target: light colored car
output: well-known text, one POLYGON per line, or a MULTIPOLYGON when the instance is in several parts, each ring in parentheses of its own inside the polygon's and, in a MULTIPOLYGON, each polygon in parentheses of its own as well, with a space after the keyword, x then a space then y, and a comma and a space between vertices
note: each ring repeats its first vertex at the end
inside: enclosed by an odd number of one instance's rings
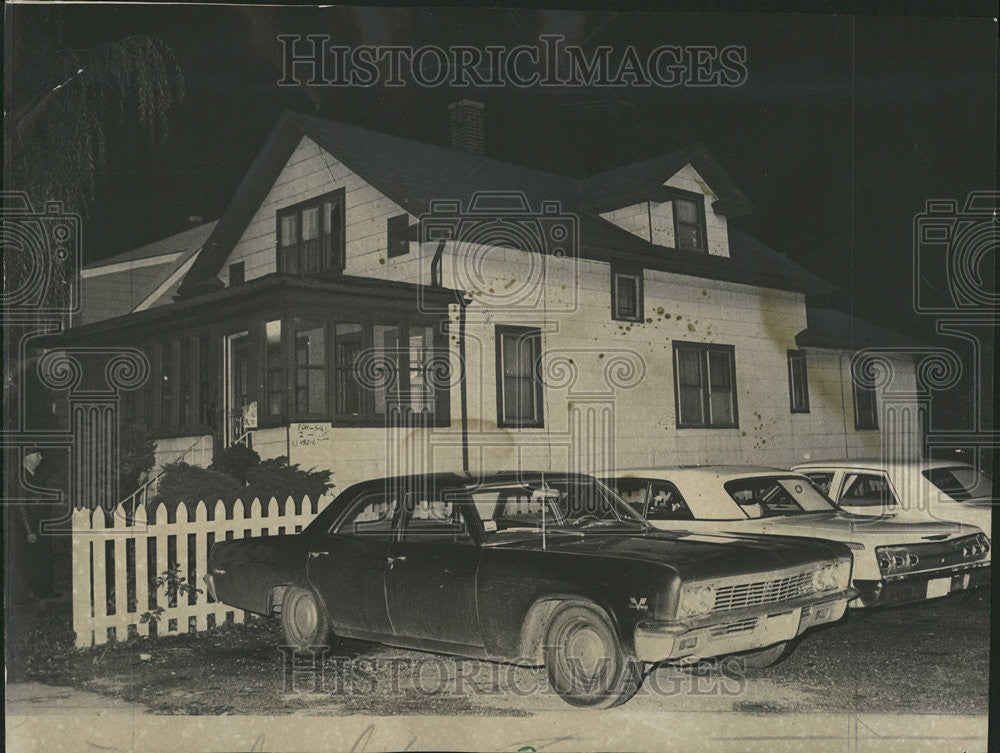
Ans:
POLYGON ((813 461, 794 465, 793 469, 806 475, 844 510, 860 515, 892 515, 901 520, 950 520, 976 526, 992 537, 992 478, 971 465, 955 461, 931 460, 892 463, 876 459, 856 460, 813 461))
POLYGON ((989 583, 989 539, 980 528, 942 520, 900 521, 891 516, 857 516, 840 509, 803 474, 779 469, 747 466, 694 466, 629 469, 605 480, 656 528, 678 531, 808 537, 841 542, 851 548, 854 558, 853 583, 861 595, 850 603, 853 608, 917 602, 989 583))

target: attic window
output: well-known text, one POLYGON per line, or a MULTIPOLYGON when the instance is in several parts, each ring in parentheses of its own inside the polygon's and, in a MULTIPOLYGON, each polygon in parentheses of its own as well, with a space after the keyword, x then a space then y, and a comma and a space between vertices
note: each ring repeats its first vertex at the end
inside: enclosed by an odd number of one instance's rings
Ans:
POLYGON ((690 194, 690 197, 678 198, 673 199, 673 207, 675 238, 675 247, 680 250, 691 251, 707 251, 704 205, 704 198, 696 194, 690 194))
POLYGON ((229 265, 229 286, 231 287, 235 285, 242 284, 245 280, 245 262, 238 262, 229 265))
POLYGON ((279 272, 307 275, 331 271, 342 271, 345 265, 344 206, 344 189, 338 190, 280 210, 277 215, 277 268, 279 272))

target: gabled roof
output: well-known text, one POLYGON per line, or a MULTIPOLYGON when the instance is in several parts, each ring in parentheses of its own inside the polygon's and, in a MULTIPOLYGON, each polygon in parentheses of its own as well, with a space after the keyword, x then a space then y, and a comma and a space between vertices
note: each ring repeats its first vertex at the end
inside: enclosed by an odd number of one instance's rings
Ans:
POLYGON ((666 180, 690 162, 711 185, 719 198, 713 205, 722 214, 742 214, 749 210, 749 201, 700 144, 584 179, 576 179, 486 157, 306 115, 285 112, 269 136, 179 290, 180 296, 191 294, 217 274, 303 136, 307 136, 360 177, 415 217, 428 213, 434 200, 459 200, 466 207, 477 192, 500 191, 521 192, 535 211, 543 201, 560 201, 562 210, 579 216, 581 256, 604 261, 633 261, 654 268, 684 274, 806 292, 827 292, 833 288, 777 252, 751 239, 733 241, 740 249, 730 258, 676 251, 652 244, 598 216, 609 205, 624 206, 633 196, 658 197, 666 180))
POLYGON ((180 278, 217 223, 209 222, 126 252, 91 263, 81 270, 81 310, 75 324, 86 324, 123 315, 141 309, 169 302, 167 294, 180 278))
POLYGON ((578 207, 584 211, 599 212, 651 199, 665 200, 671 196, 670 189, 663 186, 665 181, 689 163, 711 185, 718 198, 713 203, 713 208, 719 215, 742 216, 752 212, 752 204, 728 174, 701 143, 695 143, 665 154, 610 170, 580 181, 578 207))
POLYGON ((809 347, 854 350, 869 348, 902 347, 916 347, 927 346, 922 341, 834 309, 817 309, 809 307, 807 311, 807 328, 796 335, 796 344, 800 347, 809 347))

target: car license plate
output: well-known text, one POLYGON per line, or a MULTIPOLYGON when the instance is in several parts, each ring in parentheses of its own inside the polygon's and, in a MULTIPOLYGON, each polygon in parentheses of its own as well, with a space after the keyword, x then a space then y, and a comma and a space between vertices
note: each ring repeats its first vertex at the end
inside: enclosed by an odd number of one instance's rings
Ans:
POLYGON ((768 616, 765 627, 767 637, 777 641, 789 640, 797 636, 801 613, 801 609, 796 609, 791 612, 778 615, 768 616))
POLYGON ((948 595, 951 589, 951 578, 940 578, 927 581, 926 598, 930 599, 948 595))

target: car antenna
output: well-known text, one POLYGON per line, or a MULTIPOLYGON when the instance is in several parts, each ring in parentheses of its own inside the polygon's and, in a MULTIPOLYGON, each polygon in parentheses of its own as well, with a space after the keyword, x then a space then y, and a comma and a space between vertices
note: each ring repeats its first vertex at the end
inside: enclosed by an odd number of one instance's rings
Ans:
POLYGON ((542 471, 541 478, 541 483, 543 494, 541 495, 542 507, 542 547, 543 551, 547 549, 546 532, 546 517, 547 499, 545 493, 544 493, 548 488, 545 481, 545 475, 542 471))

